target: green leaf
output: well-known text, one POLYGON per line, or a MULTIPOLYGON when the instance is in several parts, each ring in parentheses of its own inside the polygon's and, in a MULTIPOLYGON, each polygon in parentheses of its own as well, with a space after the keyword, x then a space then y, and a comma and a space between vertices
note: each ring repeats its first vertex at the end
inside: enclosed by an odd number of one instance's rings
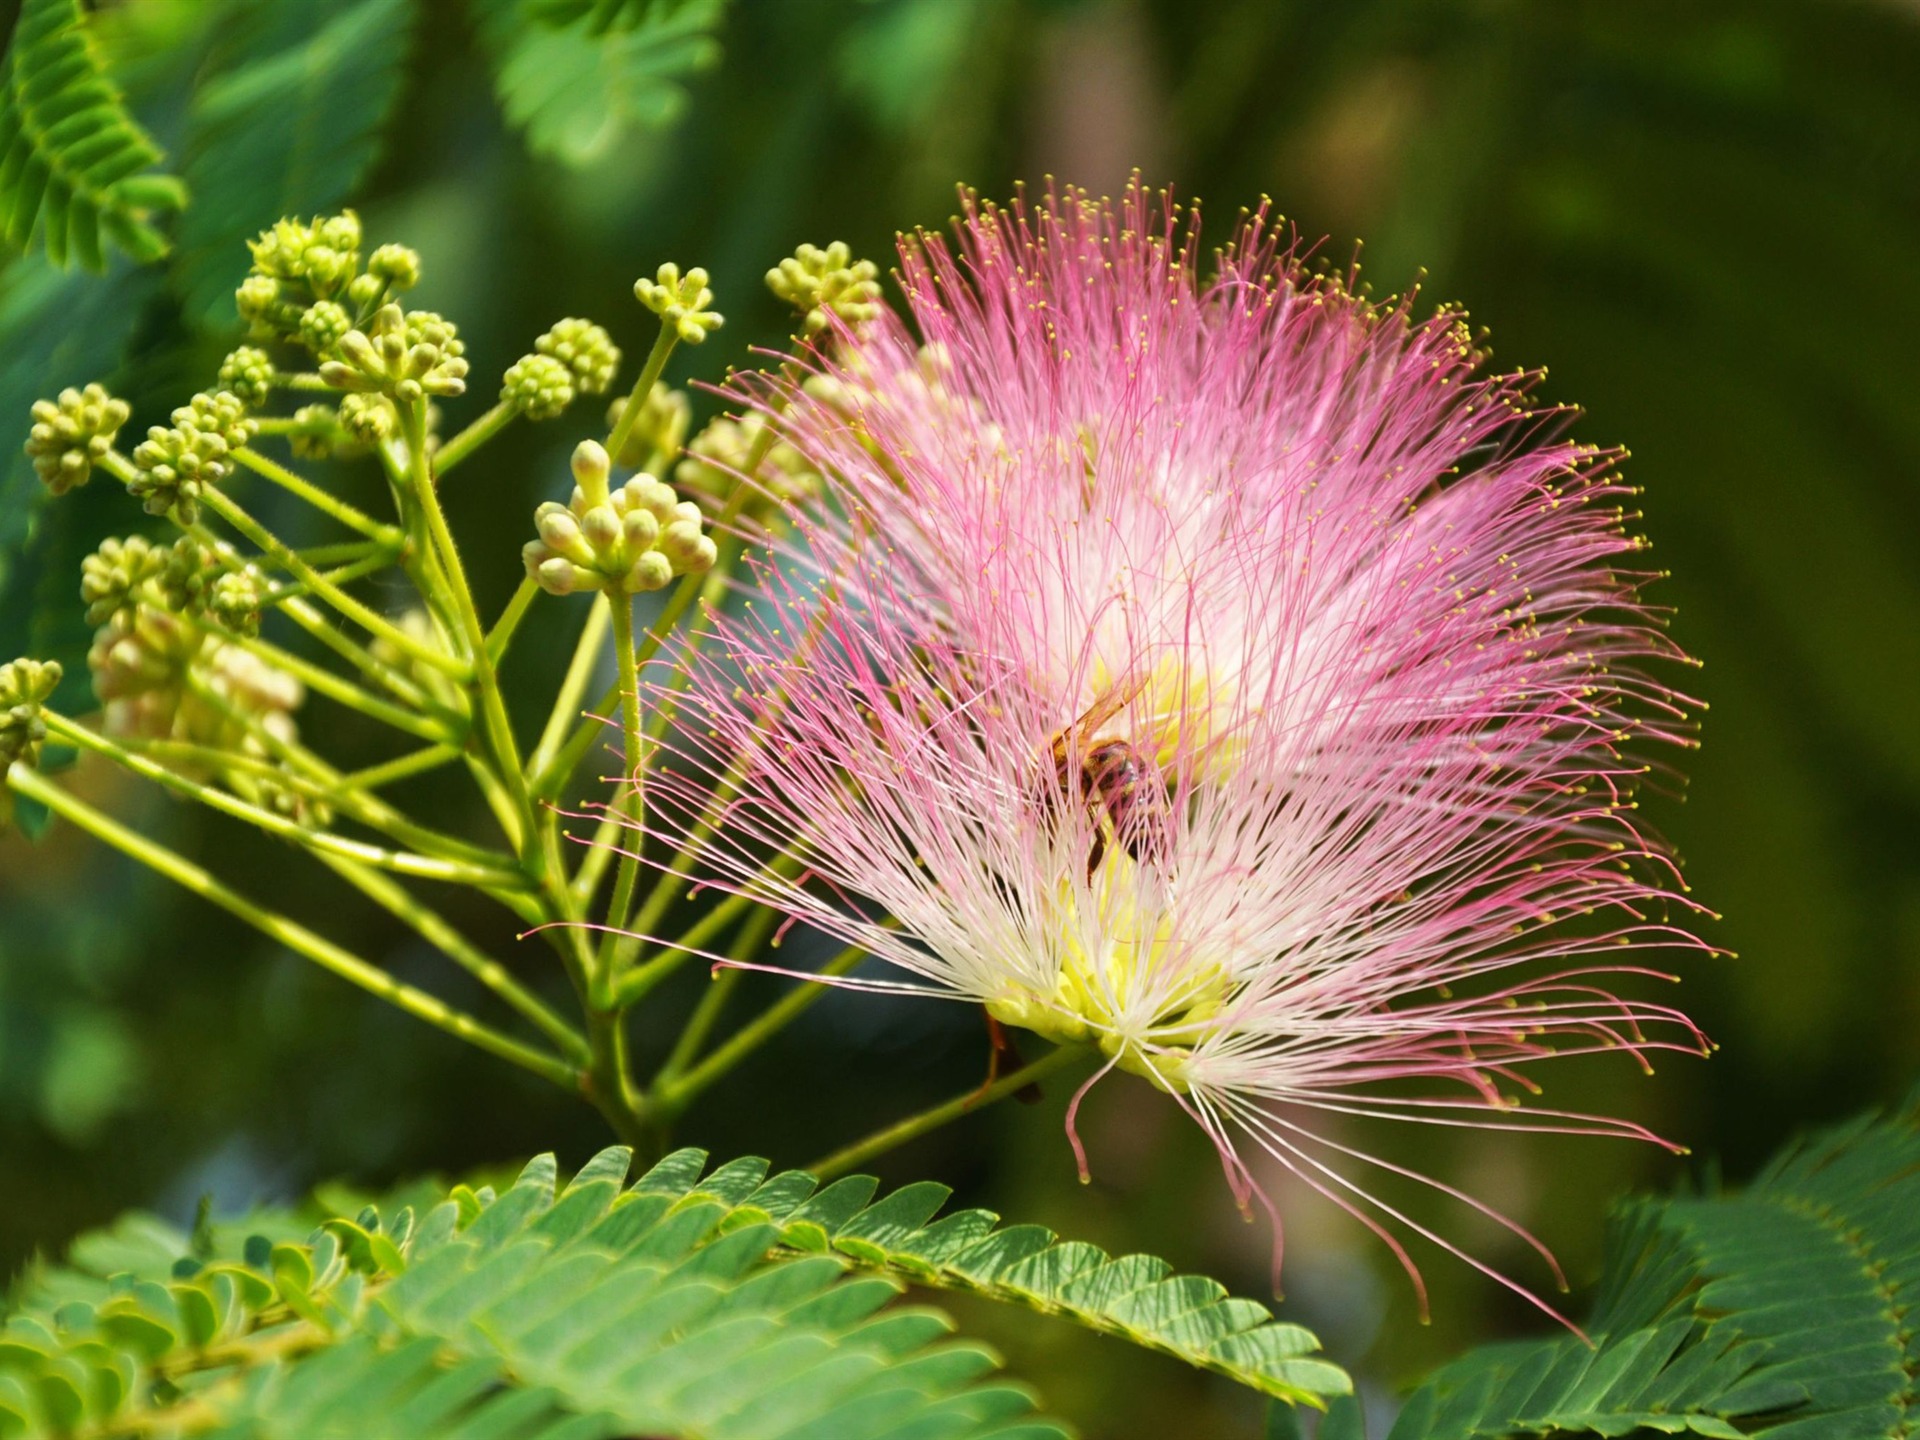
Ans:
POLYGON ((1920 1099, 1919 1092, 1893 1116, 1864 1118, 1788 1147, 1742 1195, 1632 1202, 1615 1217, 1589 1347, 1574 1337, 1484 1348, 1439 1370, 1408 1403, 1390 1440, 1546 1435, 1561 1432, 1625 1435, 1637 1430, 1718 1437, 1777 1434, 1783 1439, 1903 1434, 1920 1415, 1910 1377, 1920 1368, 1920 1334, 1904 1318, 1920 1295, 1920 1099))
POLYGON ((482 32, 495 59, 495 88, 509 123, 524 133, 529 149, 571 166, 587 165, 601 157, 633 129, 662 129, 677 119, 687 104, 683 80, 718 63, 719 46, 712 33, 724 18, 725 0, 681 0, 627 7, 626 23, 608 23, 586 6, 549 7, 512 0, 478 0, 482 32))
POLYGON ((214 72, 194 92, 184 148, 184 171, 197 199, 181 225, 179 275, 189 317, 203 324, 233 324, 232 292, 247 272, 250 256, 243 242, 284 216, 331 212, 350 198, 378 156, 382 131, 402 84, 414 11, 412 0, 353 0, 346 4, 290 5, 273 0, 239 0, 228 40, 217 51, 214 72))
POLYGON ((619 1195, 630 1155, 603 1153, 558 1194, 552 1157, 536 1159, 503 1194, 463 1187, 419 1226, 383 1223, 380 1206, 327 1216, 306 1241, 269 1240, 297 1223, 273 1211, 203 1231, 206 1265, 191 1281, 170 1280, 189 1238, 148 1221, 75 1244, 88 1270, 40 1272, 14 1296, 0 1338, 0 1435, 51 1436, 69 1431, 438 1440, 442 1437, 646 1435, 664 1440, 853 1440, 920 1435, 948 1440, 1065 1440, 1061 1426, 1036 1416, 1027 1393, 989 1378, 997 1363, 984 1349, 949 1339, 950 1321, 931 1310, 896 1307, 897 1281, 853 1274, 840 1256, 795 1257, 777 1225, 740 1203, 766 1188, 764 1161, 735 1162, 702 1178, 702 1156, 677 1156, 619 1195), (382 1245, 399 1250, 404 1273, 368 1272, 382 1245), (93 1268, 101 1262, 130 1264, 102 1282, 93 1268), (62 1297, 101 1292, 98 1306, 62 1297), (248 1262, 271 1269, 270 1288, 248 1262))
POLYGON ((107 240, 137 261, 151 262, 167 252, 167 240, 151 222, 153 212, 181 208, 186 188, 173 177, 148 173, 162 158, 161 151, 128 114, 119 90, 105 72, 79 0, 24 0, 0 74, 0 231, 14 248, 25 251, 36 234, 48 258, 60 268, 75 260, 92 270, 104 270, 107 240))

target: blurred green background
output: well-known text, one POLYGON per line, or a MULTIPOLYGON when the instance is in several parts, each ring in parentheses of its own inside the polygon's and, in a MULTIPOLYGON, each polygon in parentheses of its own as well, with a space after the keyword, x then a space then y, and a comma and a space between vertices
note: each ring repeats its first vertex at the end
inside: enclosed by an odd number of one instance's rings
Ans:
MULTIPOLYGON (((629 283, 667 258, 710 268, 728 329, 679 361, 709 380, 782 325, 759 276, 799 241, 842 238, 883 259, 897 229, 945 223, 959 181, 995 195, 1047 175, 1111 192, 1135 169, 1204 200, 1214 234, 1262 194, 1341 258, 1361 236, 1374 287, 1464 301, 1506 366, 1550 366, 1545 396, 1585 406, 1584 439, 1629 445, 1675 636, 1705 667, 1671 677, 1712 703, 1686 782, 1644 806, 1685 857, 1696 894, 1726 917, 1707 933, 1739 958, 1684 960, 1683 1001, 1722 1048, 1710 1063, 1571 1066, 1547 1075, 1551 1103, 1631 1114, 1695 1148, 1687 1161, 1620 1143, 1415 1132, 1376 1140, 1514 1213, 1590 1280, 1609 1201, 1630 1186, 1742 1177, 1791 1130, 1901 1093, 1920 1066, 1920 4, 1758 0, 1050 0, 694 0, 608 49, 578 28, 530 38, 512 0, 128 0, 98 16, 117 76, 197 193, 167 267, 63 276, 38 259, 7 261, 0 284, 0 653, 81 654, 77 558, 142 517, 104 484, 45 508, 18 449, 35 396, 105 377, 148 425, 205 382, 235 334, 228 297, 246 262, 238 240, 286 212, 357 204, 370 238, 415 244, 428 262, 419 301, 459 321, 477 373, 455 423, 488 404, 493 377, 556 317, 584 313, 635 352, 648 338, 629 283)), ((556 1150, 576 1164, 605 1139, 593 1114, 336 983, 69 832, 0 843, 0 1273, 135 1204, 186 1218, 204 1192, 231 1209, 339 1174, 369 1184, 556 1150)), ((1097 1183, 1081 1191, 1058 1126, 1064 1096, 983 1115, 886 1159, 886 1175, 946 1179, 967 1199, 1116 1248, 1146 1248, 1260 1294, 1269 1237, 1233 1212, 1209 1149, 1164 1099, 1123 1078, 1094 1093, 1085 1122, 1097 1183)), ((836 996, 703 1103, 678 1138, 791 1164, 976 1078, 986 1053, 978 1015, 964 1008, 836 996)), ((1388 1254, 1351 1223, 1280 1184, 1289 1225, 1287 1309, 1363 1375, 1375 1408, 1434 1360, 1540 1319, 1450 1259, 1420 1252, 1436 1297, 1427 1329, 1388 1254)), ((1228 1386, 1072 1330, 967 1307, 964 1315, 1091 1436, 1256 1435, 1260 1406, 1228 1386)), ((74 784, 420 983, 462 1000, 459 977, 287 852, 90 768, 74 784)), ((448 502, 486 603, 511 592, 532 506, 558 489, 567 448, 596 418, 582 406, 562 425, 512 432, 448 502)), ((312 705, 302 725, 339 755, 379 754, 348 718, 312 705)), ((527 707, 541 704, 572 640, 515 660, 527 707)), ((1516 1245, 1454 1213, 1445 1222, 1496 1262, 1522 1268, 1516 1245)), ((516 953, 510 926, 481 908, 460 917, 504 955, 516 953)), ((744 984, 736 1013, 780 987, 763 976, 744 984)))

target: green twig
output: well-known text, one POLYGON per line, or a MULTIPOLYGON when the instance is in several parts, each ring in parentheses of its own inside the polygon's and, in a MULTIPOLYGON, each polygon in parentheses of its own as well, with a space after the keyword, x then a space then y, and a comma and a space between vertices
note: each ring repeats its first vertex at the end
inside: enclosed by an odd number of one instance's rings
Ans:
POLYGON ((384 546, 397 550, 405 538, 397 527, 379 522, 346 502, 339 499, 292 470, 243 445, 232 452, 235 459, 341 524, 384 546))
POLYGON ((487 955, 438 914, 384 874, 357 863, 334 856, 321 855, 320 860, 416 932, 433 947, 451 959, 547 1035, 577 1065, 589 1059, 585 1038, 538 996, 521 984, 502 964, 487 955))
POLYGON ((519 406, 503 399, 439 447, 434 458, 435 471, 443 476, 511 423, 520 413, 519 406))
POLYGON ((1061 1046, 1045 1056, 988 1085, 976 1088, 878 1131, 804 1168, 820 1181, 828 1181, 876 1157, 992 1103, 1086 1056, 1090 1052, 1083 1046, 1061 1046))
POLYGON ((663 323, 640 373, 631 390, 618 422, 608 437, 606 449, 616 462, 623 453, 645 403, 664 370, 667 360, 678 342, 678 332, 674 327, 663 323))
POLYGON ((496 666, 501 662, 521 622, 539 592, 538 587, 530 577, 524 577, 502 614, 488 634, 486 643, 488 654, 496 666))
POLYGON ((526 879, 519 871, 486 869, 466 862, 408 852, 398 852, 309 827, 214 787, 198 782, 48 710, 43 714, 49 733, 82 748, 104 755, 130 771, 183 796, 301 846, 398 873, 450 883, 493 888, 505 886, 525 887, 526 879))
POLYGON ((397 980, 370 963, 294 921, 238 895, 197 864, 123 826, 18 762, 8 769, 5 780, 16 793, 44 805, 50 811, 264 933, 272 939, 421 1020, 574 1092, 580 1089, 580 1071, 562 1059, 496 1031, 433 996, 397 980))
MULTIPOLYGON (((681 1076, 658 1084, 653 1097, 654 1108, 668 1118, 679 1115, 689 1103, 827 994, 828 986, 810 981, 797 986, 714 1049, 712 1053, 681 1076)), ((849 946, 817 971, 822 978, 834 978, 845 974, 857 966, 867 952, 860 946, 849 946)))
POLYGON ((436 744, 345 775, 342 784, 352 790, 375 790, 461 758, 462 749, 450 744, 436 744))

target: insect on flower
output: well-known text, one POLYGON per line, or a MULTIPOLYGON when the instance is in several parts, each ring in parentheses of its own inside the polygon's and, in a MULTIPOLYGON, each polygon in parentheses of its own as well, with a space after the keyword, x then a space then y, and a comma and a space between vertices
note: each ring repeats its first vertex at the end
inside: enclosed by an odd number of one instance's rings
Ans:
POLYGON ((1036 786, 1036 800, 1043 814, 1056 823, 1062 804, 1084 808, 1092 828, 1086 861, 1086 882, 1090 886, 1110 845, 1116 845, 1138 863, 1160 863, 1168 855, 1169 796, 1155 759, 1132 740, 1098 733, 1145 687, 1144 679, 1125 689, 1116 689, 1094 701, 1080 716, 1053 736, 1048 751, 1052 772, 1036 786))

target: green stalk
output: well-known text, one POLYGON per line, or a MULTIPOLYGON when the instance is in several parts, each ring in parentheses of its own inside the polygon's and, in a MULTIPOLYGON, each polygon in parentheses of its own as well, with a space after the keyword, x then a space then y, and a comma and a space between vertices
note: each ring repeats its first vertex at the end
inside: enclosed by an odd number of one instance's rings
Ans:
POLYGON ((404 676, 365 646, 343 634, 319 612, 302 600, 290 598, 279 603, 278 608, 304 631, 357 669, 360 673, 382 685, 404 703, 463 724, 464 717, 457 716, 426 694, 410 677, 404 676))
POLYGON ((600 949, 597 971, 603 1008, 612 1008, 611 989, 617 981, 617 964, 629 949, 628 938, 619 932, 628 919, 642 861, 645 815, 644 783, 645 759, 641 732, 638 671, 634 659, 634 639, 630 597, 607 596, 618 664, 623 742, 628 782, 625 790, 613 803, 624 811, 635 836, 633 848, 619 857, 613 894, 603 922, 607 926, 600 949))
POLYGON ((443 476, 505 428, 520 414, 519 406, 503 399, 478 417, 455 436, 441 445, 435 455, 435 471, 443 476))
MULTIPOLYGON (((819 983, 801 983, 716 1048, 707 1057, 682 1075, 657 1083, 653 1099, 654 1108, 668 1119, 678 1115, 697 1097, 827 994, 828 987, 819 983)), ((831 978, 846 974, 861 962, 867 952, 860 946, 848 946, 819 970, 820 977, 831 978)))
MULTIPOLYGON (((597 663, 611 620, 611 599, 601 595, 592 605, 579 636, 565 676, 527 767, 529 773, 538 775, 552 764, 568 725, 576 719, 587 684, 597 663)), ((604 729, 604 721, 594 721, 604 729)))
POLYGON ((487 637, 487 652, 496 666, 501 662, 519 626, 540 590, 531 577, 525 577, 487 637))
POLYGON ((218 629, 217 634, 224 640, 261 657, 276 667, 295 676, 311 689, 349 708, 400 731, 431 742, 449 743, 452 739, 445 726, 378 698, 358 685, 258 637, 252 637, 218 629))
POLYGON ((385 875, 357 863, 325 854, 321 861, 416 932, 425 941, 459 965, 553 1040, 564 1056, 581 1065, 589 1059, 587 1041, 567 1021, 521 983, 502 964, 487 955, 438 914, 385 875))
POLYGON ((202 503, 306 585, 312 593, 344 616, 419 661, 437 668, 465 683, 468 678, 468 665, 425 645, 336 586, 250 516, 229 497, 213 487, 206 488, 202 503))
POLYGON ((1061 1046, 1047 1055, 986 1086, 977 1087, 950 1100, 880 1130, 804 1168, 822 1182, 833 1179, 879 1155, 941 1127, 1017 1091, 1089 1054, 1085 1046, 1061 1046))
POLYGON ((663 323, 640 374, 630 392, 619 421, 610 434, 606 444, 607 452, 617 463, 627 444, 645 402, 649 397, 678 341, 678 332, 671 326, 663 323))
POLYGON ((357 790, 376 790, 395 782, 438 767, 461 757, 461 749, 451 744, 438 744, 344 775, 343 783, 347 788, 357 790))
POLYGON ((465 862, 390 850, 323 831, 314 830, 231 794, 186 777, 50 711, 42 711, 48 731, 75 746, 104 755, 130 771, 183 796, 303 847, 403 874, 450 883, 480 887, 525 886, 525 877, 516 871, 484 869, 465 862))
POLYGON ((292 470, 243 445, 232 452, 234 459, 343 525, 385 546, 397 549, 405 538, 397 527, 379 522, 346 502, 339 499, 292 470))
MULTIPOLYGON (((519 818, 523 846, 537 823, 522 764, 482 625, 457 547, 440 504, 434 480, 432 460, 426 449, 426 402, 422 398, 402 409, 410 460, 409 469, 414 498, 426 520, 433 547, 446 573, 459 626, 464 634, 481 709, 482 725, 497 763, 499 778, 504 782, 519 818)), ((547 866, 541 847, 527 847, 521 857, 536 876, 547 866)))
POLYGON ((285 916, 261 906, 225 886, 202 867, 127 828, 17 762, 6 773, 6 782, 15 792, 37 802, 65 820, 250 925, 286 947, 421 1020, 572 1091, 580 1089, 580 1071, 559 1058, 495 1030, 429 994, 398 981, 379 968, 285 916))
MULTIPOLYGON (((695 1061, 745 972, 737 968, 726 968, 713 978, 654 1080, 652 1088, 657 1089, 670 1083, 695 1061)), ((728 959, 742 960, 759 949, 772 929, 781 919, 779 912, 763 908, 741 931, 728 951, 728 959)))

